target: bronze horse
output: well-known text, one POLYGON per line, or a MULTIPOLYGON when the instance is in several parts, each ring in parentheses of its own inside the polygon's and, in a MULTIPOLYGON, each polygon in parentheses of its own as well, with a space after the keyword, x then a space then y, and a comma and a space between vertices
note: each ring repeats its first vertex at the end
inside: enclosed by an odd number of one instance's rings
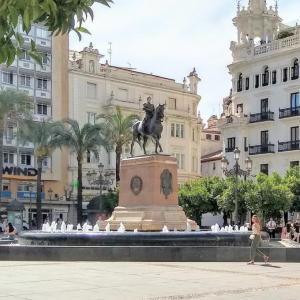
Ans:
POLYGON ((155 153, 158 153, 158 146, 160 150, 160 152, 163 152, 163 150, 160 143, 161 135, 163 128, 162 124, 164 116, 165 104, 161 105, 160 103, 156 108, 150 121, 149 124, 146 124, 147 132, 145 132, 143 127, 142 125, 142 121, 139 121, 134 124, 132 128, 133 130, 132 136, 131 151, 130 153, 132 157, 133 156, 133 152, 134 142, 138 142, 141 147, 141 138, 143 138, 143 143, 142 148, 143 146, 144 153, 146 156, 146 144, 149 138, 153 138, 152 139, 155 144, 155 153))

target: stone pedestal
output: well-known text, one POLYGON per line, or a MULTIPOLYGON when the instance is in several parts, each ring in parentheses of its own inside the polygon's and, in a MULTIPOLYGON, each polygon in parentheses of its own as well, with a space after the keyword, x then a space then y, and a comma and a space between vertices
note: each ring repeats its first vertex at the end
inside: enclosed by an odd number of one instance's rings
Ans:
MULTIPOLYGON (((127 231, 137 229, 140 231, 161 231, 165 224, 169 230, 186 230, 187 226, 187 218, 183 210, 178 204, 178 198, 177 193, 178 189, 177 174, 177 163, 175 158, 167 155, 150 155, 121 160, 120 174, 121 180, 120 184, 119 205, 114 211, 111 217, 108 221, 110 223, 111 229, 116 230, 122 221, 127 231)), ((196 223, 192 221, 188 221, 192 229, 196 229, 196 223)))

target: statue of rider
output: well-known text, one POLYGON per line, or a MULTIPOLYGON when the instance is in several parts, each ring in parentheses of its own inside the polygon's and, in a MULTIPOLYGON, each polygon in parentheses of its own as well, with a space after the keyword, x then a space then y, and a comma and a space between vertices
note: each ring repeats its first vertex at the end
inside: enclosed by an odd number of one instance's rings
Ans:
POLYGON ((147 102, 143 104, 143 109, 145 112, 145 116, 142 123, 142 130, 147 134, 149 130, 150 121, 153 116, 155 109, 154 105, 151 102, 151 98, 150 95, 147 99, 147 102))

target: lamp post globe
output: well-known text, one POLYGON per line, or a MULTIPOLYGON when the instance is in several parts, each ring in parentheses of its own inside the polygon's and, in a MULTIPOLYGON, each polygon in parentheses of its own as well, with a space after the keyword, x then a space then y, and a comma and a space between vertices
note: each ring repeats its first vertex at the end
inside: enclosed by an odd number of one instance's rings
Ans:
POLYGON ((235 148, 235 150, 233 152, 235 161, 238 161, 240 157, 240 152, 239 148, 235 148))

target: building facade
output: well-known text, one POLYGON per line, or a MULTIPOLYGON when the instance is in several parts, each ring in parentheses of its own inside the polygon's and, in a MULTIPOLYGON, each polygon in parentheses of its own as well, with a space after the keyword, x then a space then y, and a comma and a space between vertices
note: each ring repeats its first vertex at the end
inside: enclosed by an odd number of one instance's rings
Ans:
MULTIPOLYGON (((24 44, 21 56, 15 59, 12 65, 8 67, 4 65, 0 65, 0 89, 12 88, 22 91, 28 95, 32 102, 32 112, 34 120, 39 121, 46 120, 59 120, 66 116, 67 108, 63 106, 69 103, 63 104, 63 99, 67 99, 67 93, 60 88, 61 83, 65 88, 68 83, 67 77, 68 51, 68 36, 62 36, 52 37, 43 25, 39 24, 34 24, 31 30, 27 35, 24 31, 20 22, 17 29, 24 39, 24 44), (35 41, 38 50, 42 56, 42 66, 35 62, 28 54, 30 47, 31 40, 35 41)), ((36 210, 35 202, 36 196, 36 178, 35 174, 36 162, 34 155, 33 145, 21 143, 18 139, 18 130, 19 124, 13 122, 9 122, 5 131, 4 138, 4 149, 3 160, 4 164, 2 194, 0 205, 0 209, 3 213, 8 202, 13 199, 17 199, 25 205, 24 219, 28 221, 30 211, 32 215, 31 220, 35 220, 36 210), (13 171, 11 170, 25 170, 25 172, 13 171), (26 169, 31 170, 27 174, 26 169)), ((43 163, 42 187, 43 214, 44 218, 54 218, 66 215, 68 210, 68 204, 63 200, 65 179, 67 171, 60 167, 65 162, 60 151, 56 151, 53 156, 45 159, 43 163)))
POLYGON ((221 165, 222 153, 222 138, 221 133, 217 126, 218 119, 216 115, 212 115, 208 120, 207 125, 203 124, 203 128, 201 134, 201 176, 206 177, 214 176, 221 177, 222 175, 221 165))
MULTIPOLYGON (((136 114, 143 118, 144 114, 142 108, 147 98, 151 96, 152 102, 155 106, 159 104, 166 104, 165 118, 163 123, 164 129, 162 134, 161 143, 165 154, 174 155, 178 161, 179 183, 200 176, 200 139, 201 127, 197 114, 197 108, 200 98, 197 93, 199 78, 194 69, 188 76, 189 86, 185 78, 183 83, 178 83, 171 79, 151 74, 142 73, 132 69, 113 66, 102 62, 103 56, 91 44, 80 52, 70 51, 69 74, 69 117, 78 120, 82 125, 88 122, 95 123, 97 115, 113 111, 118 105, 125 114, 136 114)), ((114 152, 108 153, 101 148, 100 155, 100 160, 89 156, 85 160, 83 167, 84 176, 83 180, 84 196, 96 194, 92 191, 86 177, 86 173, 96 168, 100 161, 104 164, 106 170, 115 171, 115 157, 114 152)), ((69 181, 76 179, 77 173, 76 161, 71 156, 69 171, 69 181)), ((134 155, 142 154, 141 149, 135 144, 134 155)), ((123 158, 129 157, 129 146, 124 149, 123 158)), ((149 148, 148 153, 153 153, 153 148, 149 148)))
POLYGON ((300 155, 299 127, 300 123, 300 109, 299 96, 300 88, 299 67, 300 45, 300 26, 290 27, 283 24, 278 12, 278 6, 268 8, 265 0, 250 0, 247 8, 238 6, 237 16, 232 20, 237 29, 237 42, 232 42, 230 47, 234 61, 228 66, 232 79, 232 91, 229 97, 224 99, 223 108, 223 113, 217 125, 222 133, 224 141, 223 150, 230 163, 230 168, 233 164, 233 151, 237 146, 241 151, 241 157, 240 161, 243 167, 243 162, 249 155, 253 162, 253 175, 261 172, 269 174, 275 171, 283 175, 289 167, 299 165, 300 155))

